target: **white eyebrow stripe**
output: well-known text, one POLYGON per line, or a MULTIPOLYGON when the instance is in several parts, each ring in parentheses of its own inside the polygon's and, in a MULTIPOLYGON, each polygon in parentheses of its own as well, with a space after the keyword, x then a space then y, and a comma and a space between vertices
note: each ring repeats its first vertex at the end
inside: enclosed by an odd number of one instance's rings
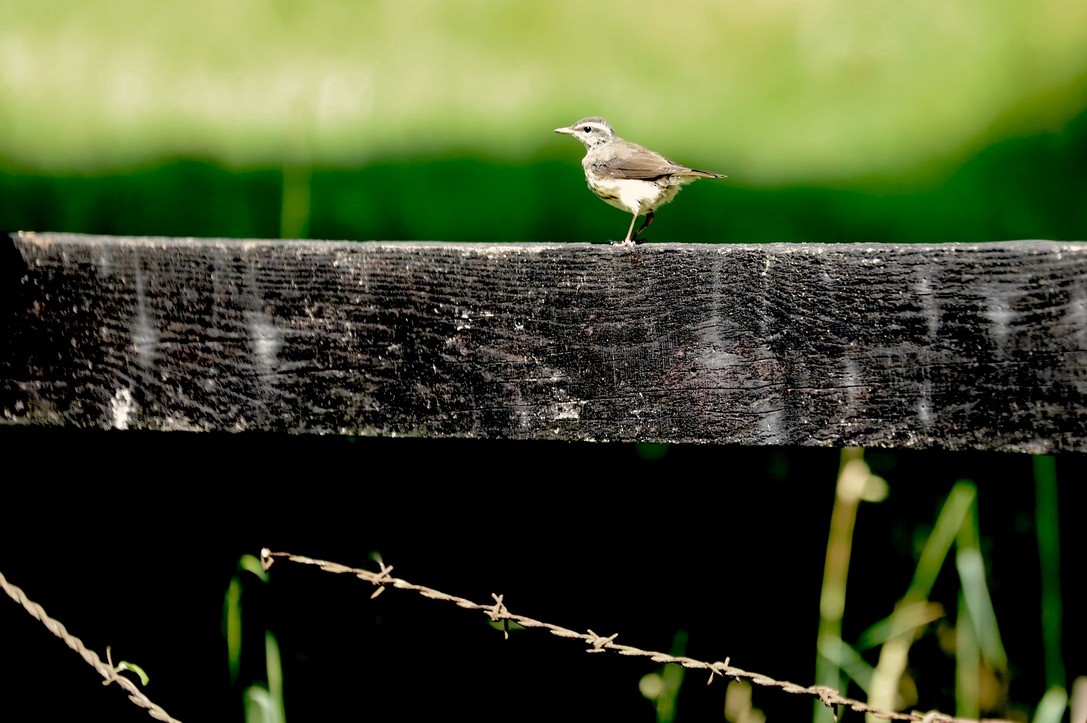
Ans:
POLYGON ((603 124, 595 122, 586 122, 588 123, 578 124, 583 128, 587 126, 597 130, 608 132, 608 127, 603 124))

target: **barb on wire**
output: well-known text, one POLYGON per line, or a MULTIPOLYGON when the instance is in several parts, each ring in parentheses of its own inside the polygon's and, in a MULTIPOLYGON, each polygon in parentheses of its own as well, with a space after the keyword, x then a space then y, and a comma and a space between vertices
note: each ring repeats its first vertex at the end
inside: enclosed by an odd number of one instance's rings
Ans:
POLYGON ((10 582, 0 572, 0 587, 32 616, 43 624, 47 629, 66 643, 71 649, 77 653, 104 678, 103 684, 115 683, 124 689, 133 703, 147 710, 152 718, 169 723, 180 723, 159 706, 151 701, 136 685, 131 679, 119 674, 125 670, 136 670, 143 678, 143 673, 137 666, 122 661, 117 667, 113 666, 110 652, 107 646, 108 664, 103 662, 97 653, 87 648, 79 638, 69 633, 63 624, 47 615, 42 607, 28 598, 23 590, 10 582))
POLYGON ((383 561, 379 560, 380 572, 372 580, 373 584, 377 587, 371 595, 371 599, 375 599, 385 591, 385 583, 391 579, 390 574, 394 568, 391 566, 386 566, 383 561))
POLYGON ((647 650, 616 643, 617 634, 602 637, 591 630, 583 633, 509 612, 504 603, 502 595, 492 594, 495 604, 481 604, 391 576, 392 567, 381 564, 381 572, 375 572, 286 552, 274 552, 265 547, 260 554, 263 568, 267 571, 278 557, 295 563, 315 566, 328 572, 351 575, 380 586, 413 591, 425 597, 453 603, 462 608, 483 611, 493 621, 514 622, 526 628, 542 628, 558 637, 579 639, 588 644, 588 653, 616 652, 621 655, 646 657, 657 663, 674 663, 689 669, 709 670, 709 683, 713 683, 714 677, 745 679, 756 685, 777 688, 789 693, 811 696, 818 699, 829 708, 834 709, 841 706, 885 720, 915 721, 919 723, 1010 723, 996 719, 975 720, 959 718, 938 711, 902 713, 882 710, 843 695, 837 690, 824 686, 803 686, 732 666, 728 657, 723 661, 709 662, 647 650))
POLYGON ((507 615, 508 612, 503 602, 503 595, 497 594, 492 594, 495 604, 489 613, 492 622, 497 622, 501 620, 503 624, 504 639, 509 640, 509 619, 507 615))

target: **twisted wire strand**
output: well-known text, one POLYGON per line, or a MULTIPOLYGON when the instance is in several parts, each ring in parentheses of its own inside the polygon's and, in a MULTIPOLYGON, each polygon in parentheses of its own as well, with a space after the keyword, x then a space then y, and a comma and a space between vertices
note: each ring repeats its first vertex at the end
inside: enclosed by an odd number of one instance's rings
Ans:
POLYGON ((958 718, 938 711, 901 713, 879 709, 843 695, 838 691, 826 686, 803 686, 732 666, 730 660, 710 662, 654 651, 649 651, 615 642, 617 634, 602 636, 590 629, 584 633, 510 612, 505 605, 503 595, 493 593, 494 604, 482 604, 392 576, 393 567, 379 561, 380 570, 376 572, 286 552, 274 552, 265 547, 261 552, 261 562, 266 571, 278 557, 298 564, 315 566, 327 572, 352 575, 377 587, 370 597, 375 598, 389 586, 398 589, 414 591, 424 597, 451 603, 465 609, 483 611, 492 622, 511 621, 527 628, 541 628, 558 637, 583 640, 588 646, 587 653, 615 652, 620 655, 645 657, 657 663, 674 663, 689 669, 709 671, 708 685, 715 677, 745 679, 755 685, 778 688, 784 692, 814 697, 832 709, 841 706, 885 720, 914 721, 921 723, 1011 723, 1000 719, 974 719, 958 718))
POLYGON ((69 633, 63 624, 47 615, 42 606, 30 600, 22 589, 8 581, 4 575, 0 572, 0 587, 14 600, 18 603, 34 618, 41 622, 47 629, 66 643, 71 649, 77 653, 103 677, 107 683, 116 683, 124 689, 133 703, 147 710, 151 717, 169 723, 181 723, 152 701, 128 678, 119 674, 115 667, 102 661, 97 653, 87 648, 79 638, 69 633))

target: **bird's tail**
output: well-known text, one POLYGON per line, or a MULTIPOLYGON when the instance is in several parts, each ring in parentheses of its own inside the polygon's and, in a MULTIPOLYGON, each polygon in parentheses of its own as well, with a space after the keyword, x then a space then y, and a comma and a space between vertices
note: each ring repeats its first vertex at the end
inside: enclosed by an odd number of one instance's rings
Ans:
POLYGON ((695 169, 686 169, 685 171, 673 175, 678 175, 689 176, 699 178, 727 178, 727 175, 718 173, 695 169))

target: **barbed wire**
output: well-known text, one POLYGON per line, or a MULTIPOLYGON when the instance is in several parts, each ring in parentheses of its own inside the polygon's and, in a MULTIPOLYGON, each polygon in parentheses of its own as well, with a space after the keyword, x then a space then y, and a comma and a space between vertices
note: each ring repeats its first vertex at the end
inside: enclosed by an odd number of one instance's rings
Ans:
POLYGON ((660 664, 673 663, 689 669, 709 671, 708 685, 716 678, 746 680, 755 685, 776 688, 788 693, 806 695, 816 698, 829 708, 847 707, 852 710, 886 720, 915 721, 922 723, 1011 723, 1000 719, 976 719, 958 718, 938 711, 902 713, 882 710, 845 696, 835 689, 824 686, 804 686, 742 669, 730 664, 730 660, 711 662, 654 651, 649 651, 615 642, 618 634, 603 636, 589 629, 584 633, 510 612, 505 604, 503 594, 492 594, 493 604, 482 604, 392 576, 393 567, 380 560, 377 572, 286 552, 274 552, 265 547, 261 552, 261 563, 266 571, 278 557, 295 563, 314 566, 331 573, 353 575, 376 586, 370 599, 378 597, 389 586, 398 589, 414 591, 424 597, 452 603, 461 608, 485 612, 493 623, 504 622, 504 637, 509 638, 508 623, 513 622, 525 628, 543 628, 557 637, 582 640, 588 646, 585 652, 592 653, 614 652, 620 655, 643 657, 660 664))
POLYGON ((28 598, 22 589, 8 581, 4 575, 0 572, 0 587, 32 616, 43 624, 47 629, 66 643, 71 649, 77 653, 105 679, 105 684, 116 683, 129 694, 129 699, 135 704, 147 710, 151 717, 167 723, 181 723, 152 701, 128 678, 118 673, 126 667, 124 663, 113 667, 110 651, 107 646, 107 655, 108 663, 102 661, 96 652, 87 648, 79 638, 69 633, 63 624, 47 615, 42 607, 28 598))

